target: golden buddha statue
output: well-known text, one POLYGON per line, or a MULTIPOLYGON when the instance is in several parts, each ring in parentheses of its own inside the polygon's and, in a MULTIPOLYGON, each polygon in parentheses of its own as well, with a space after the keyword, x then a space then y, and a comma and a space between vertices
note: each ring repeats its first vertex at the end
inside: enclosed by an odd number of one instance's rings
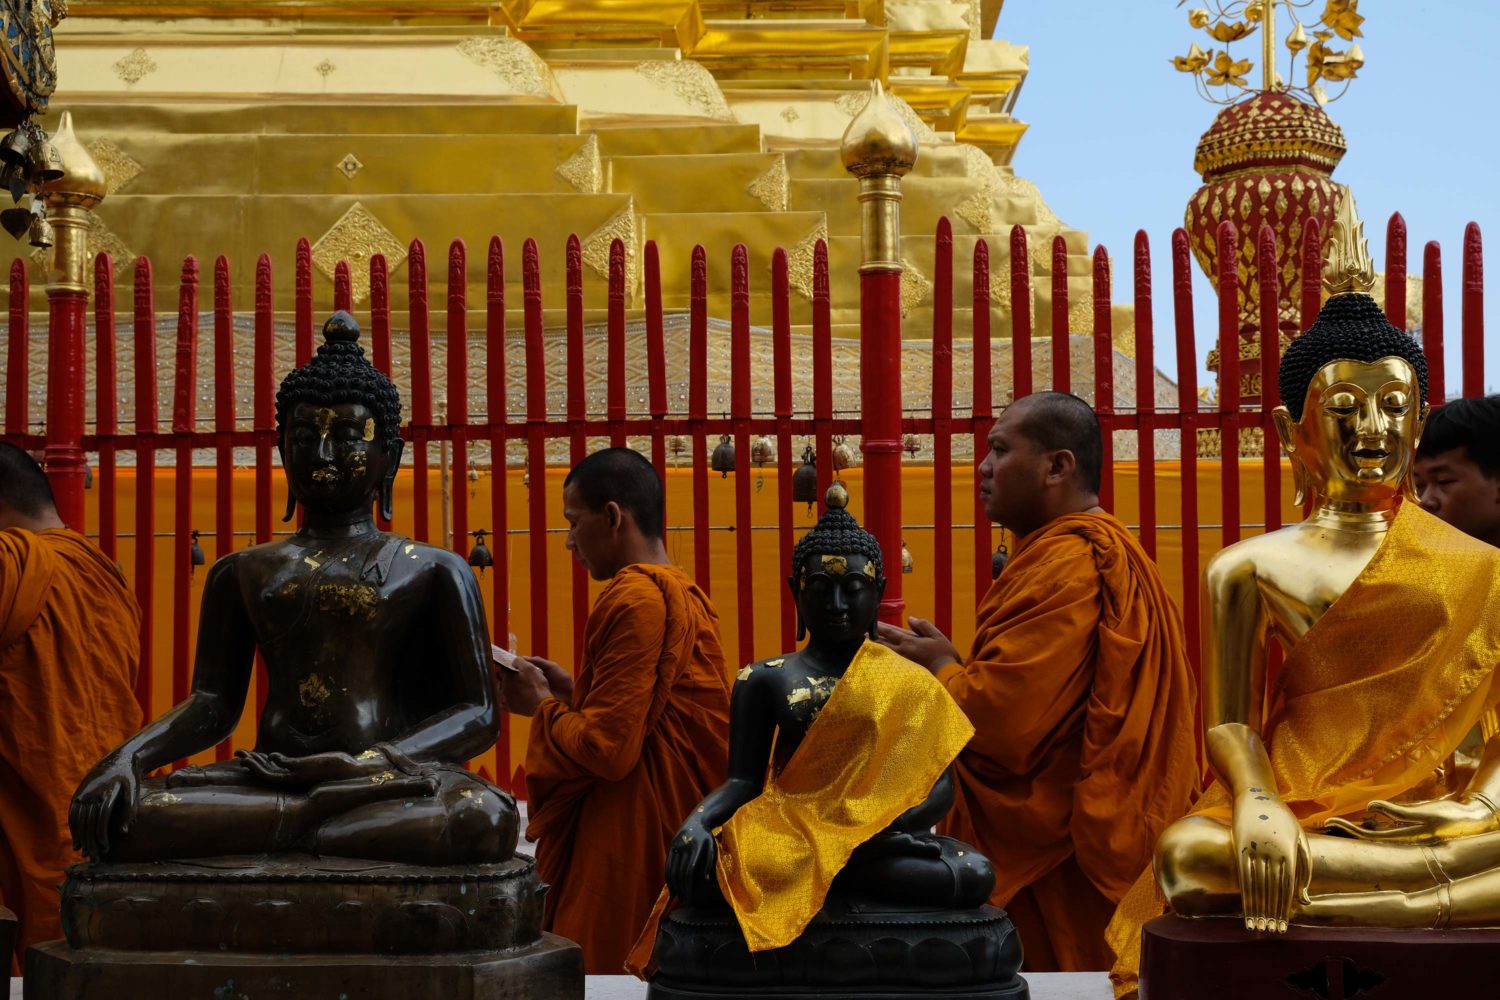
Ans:
MULTIPOLYGON (((1312 328, 1289 347, 1278 371, 1283 404, 1273 412, 1278 435, 1292 463, 1299 501, 1311 500, 1312 512, 1303 522, 1231 545, 1209 561, 1205 574, 1207 628, 1203 672, 1205 747, 1217 782, 1193 814, 1168 827, 1157 845, 1154 882, 1179 917, 1239 916, 1251 932, 1285 932, 1291 923, 1400 928, 1493 925, 1500 919, 1500 751, 1493 740, 1465 788, 1426 800, 1434 773, 1500 697, 1493 678, 1500 659, 1500 552, 1429 516, 1412 498, 1407 477, 1426 415, 1427 370, 1420 347, 1411 336, 1391 326, 1369 294, 1372 266, 1348 195, 1344 196, 1324 277, 1332 294, 1312 328), (1266 693, 1266 653, 1272 636, 1288 651, 1275 691, 1266 693)), ((1154 895, 1143 877, 1116 917, 1110 938, 1128 967, 1154 895)))

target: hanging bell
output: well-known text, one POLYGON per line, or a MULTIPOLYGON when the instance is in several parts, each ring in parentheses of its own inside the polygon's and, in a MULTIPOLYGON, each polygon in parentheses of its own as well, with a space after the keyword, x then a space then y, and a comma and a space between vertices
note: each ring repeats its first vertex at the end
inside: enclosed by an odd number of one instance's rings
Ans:
POLYGON ((901 567, 903 574, 913 573, 915 565, 914 560, 905 540, 903 538, 901 550, 901 567))
POLYGON ((8 165, 24 168, 28 162, 31 142, 26 133, 23 129, 18 128, 0 139, 0 161, 8 165))
POLYGON ((45 217, 39 215, 34 217, 29 228, 29 242, 31 246, 44 249, 53 246, 55 233, 52 226, 45 217))
POLYGON ((832 463, 835 474, 841 472, 855 464, 855 457, 853 448, 847 444, 844 436, 835 436, 833 440, 834 444, 832 451, 832 463))
POLYGON ((672 435, 666 439, 666 448, 668 452, 672 457, 674 465, 679 464, 681 456, 687 450, 686 442, 681 435, 672 435))
POLYGON ((776 449, 774 441, 770 437, 762 435, 754 439, 751 448, 751 457, 755 465, 761 467, 776 460, 776 449))
POLYGON ((724 434, 712 453, 710 463, 711 470, 721 472, 721 478, 727 477, 728 473, 735 470, 735 449, 729 434, 724 434))
POLYGON ((467 557, 468 564, 479 569, 482 576, 485 568, 493 566, 493 557, 484 540, 488 533, 486 529, 480 528, 469 533, 475 538, 475 543, 467 557))
POLYGON ((903 436, 902 447, 913 460, 921 449, 921 439, 915 434, 910 433, 903 436))
POLYGON ((792 501, 807 503, 810 509, 817 499, 818 478, 813 447, 809 444, 803 452, 802 459, 803 464, 794 472, 792 479, 792 501))
POLYGON ((191 531, 190 556, 190 574, 198 567, 206 564, 206 557, 204 551, 199 542, 200 532, 195 529, 191 531))
POLYGON ((39 142, 33 142, 30 151, 30 166, 32 179, 41 184, 48 183, 62 178, 65 172, 60 151, 50 140, 44 138, 39 142))
POLYGON ((992 579, 997 579, 1008 563, 1009 557, 1008 546, 1004 538, 1002 528, 1002 541, 992 557, 992 579))

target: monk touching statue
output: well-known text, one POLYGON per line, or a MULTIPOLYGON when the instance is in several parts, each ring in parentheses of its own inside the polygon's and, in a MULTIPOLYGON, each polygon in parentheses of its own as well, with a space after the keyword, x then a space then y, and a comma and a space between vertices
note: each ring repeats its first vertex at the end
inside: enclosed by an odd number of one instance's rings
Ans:
POLYGON ((325 342, 308 364, 289 373, 277 394, 278 446, 290 489, 287 520, 301 504, 305 522, 291 537, 228 554, 211 566, 204 586, 191 695, 109 754, 86 776, 71 806, 70 823, 76 845, 95 860, 151 860, 298 850, 314 854, 438 864, 494 862, 510 858, 517 836, 517 814, 510 795, 464 770, 462 764, 493 744, 498 726, 482 603, 472 572, 460 555, 380 531, 372 518, 376 500, 387 519, 402 449, 399 398, 392 383, 365 360, 352 317, 337 312, 324 327, 325 342), (257 648, 264 656, 269 684, 254 748, 230 760, 147 780, 143 775, 228 739, 245 707, 257 648))
POLYGON ((788 584, 796 601, 803 648, 745 666, 739 673, 730 708, 729 780, 692 809, 671 842, 663 897, 631 957, 631 969, 644 976, 654 970, 652 997, 703 996, 697 990, 744 991, 827 985, 828 995, 916 995, 938 988, 969 987, 964 996, 1024 997, 1025 984, 1013 977, 1021 956, 1007 917, 985 904, 996 879, 989 862, 969 845, 930 832, 954 802, 951 764, 974 730, 956 704, 926 670, 871 640, 885 582, 879 545, 844 508, 848 494, 837 483, 829 490, 829 509, 795 548, 788 584))
POLYGON ((1409 491, 1412 457, 1426 417, 1427 371, 1421 348, 1411 336, 1391 326, 1366 290, 1373 276, 1348 196, 1341 205, 1326 276, 1333 293, 1312 328, 1289 346, 1280 364, 1276 429, 1294 470, 1298 502, 1312 501, 1306 521, 1229 546, 1210 561, 1205 574, 1204 726, 1207 753, 1217 781, 1194 814, 1169 827, 1157 845, 1154 882, 1147 872, 1123 903, 1110 931, 1122 959, 1115 971, 1121 991, 1131 988, 1143 922, 1161 911, 1156 889, 1179 917, 1231 916, 1253 933, 1284 933, 1296 923, 1409 929, 1500 925, 1500 746, 1492 739, 1468 786, 1444 796, 1433 775, 1500 696, 1494 677, 1500 654, 1500 552, 1425 512, 1409 491), (1266 647, 1273 638, 1288 652, 1276 689, 1266 692, 1266 647))

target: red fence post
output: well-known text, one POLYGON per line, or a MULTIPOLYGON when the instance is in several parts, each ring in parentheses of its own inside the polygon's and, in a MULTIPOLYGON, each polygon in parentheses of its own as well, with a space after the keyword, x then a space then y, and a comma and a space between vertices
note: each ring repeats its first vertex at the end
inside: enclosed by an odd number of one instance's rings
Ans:
POLYGON ((306 237, 298 239, 295 252, 294 309, 295 365, 300 368, 311 359, 313 348, 313 303, 311 247, 306 237))
POLYGON ((1240 528, 1239 470, 1240 346, 1238 306, 1238 277, 1236 269, 1238 237, 1234 224, 1225 220, 1217 230, 1217 249, 1219 312, 1219 385, 1221 441, 1221 485, 1222 493, 1221 546, 1225 547, 1239 540, 1240 528))
POLYGON ((1179 227, 1172 235, 1172 263, 1179 416, 1180 425, 1182 558, 1183 610, 1188 652, 1196 671, 1201 669, 1198 488, 1197 475, 1198 375, 1192 292, 1192 266, 1190 244, 1186 231, 1179 227))
MULTIPOLYGON (((273 367, 274 321, 274 303, 271 260, 268 254, 262 253, 257 260, 255 292, 253 387, 253 420, 255 447, 255 538, 257 544, 270 541, 272 534, 272 474, 271 453, 276 440, 274 404, 276 391, 273 367)), ((264 660, 258 650, 256 658, 256 714, 258 718, 264 707, 268 689, 264 660)))
POLYGON ((529 490, 528 509, 531 621, 531 653, 544 657, 548 656, 548 588, 546 490, 546 431, 547 409, 542 291, 537 245, 534 239, 528 238, 523 245, 523 301, 525 325, 527 456, 529 490))
POLYGON ((1309 217, 1304 223, 1301 270, 1300 331, 1305 333, 1314 323, 1321 308, 1321 298, 1322 240, 1320 224, 1315 217, 1309 217))
MULTIPOLYGON (((494 609, 492 624, 493 643, 515 651, 510 638, 509 556, 508 537, 507 388, 505 290, 503 245, 499 236, 491 236, 488 247, 486 273, 486 356, 485 374, 486 408, 491 454, 491 488, 492 594, 494 609)), ((510 752, 510 712, 501 712, 500 730, 496 742, 496 781, 504 787, 510 787, 513 771, 510 752)))
MULTIPOLYGON (((975 475, 988 450, 988 435, 994 419, 993 407, 990 280, 988 244, 981 238, 976 241, 973 257, 971 331, 972 398, 971 409, 975 475)), ((974 526, 974 600, 976 609, 990 586, 993 562, 993 544, 991 524, 976 485, 973 494, 974 526)))
MULTIPOLYGON (((587 416, 585 374, 583 267, 580 243, 576 235, 570 235, 566 250, 566 412, 569 431, 570 466, 578 464, 587 454, 585 424, 587 416)), ((584 631, 588 614, 587 572, 577 560, 571 560, 574 670, 582 663, 584 631)))
MULTIPOLYGON (((419 239, 413 239, 408 256, 408 296, 411 387, 411 407, 409 425, 410 444, 413 457, 413 536, 417 541, 428 542, 430 538, 429 526, 428 443, 432 430, 431 350, 427 268, 424 243, 419 239)), ((439 545, 447 546, 444 539, 439 545)))
POLYGON ((1113 433, 1115 426, 1115 397, 1113 377, 1113 354, 1111 296, 1111 263, 1105 247, 1098 246, 1093 257, 1093 283, 1095 408, 1101 427, 1102 449, 1102 465, 1099 495, 1100 505, 1106 510, 1113 510, 1113 433))
POLYGON ((1437 241, 1429 241, 1424 248, 1423 281, 1423 345, 1428 367, 1428 403, 1432 406, 1442 405, 1446 400, 1445 375, 1445 350, 1441 250, 1437 241))
POLYGON ((945 635, 952 635, 953 584, 952 579, 953 537, 953 501, 951 423, 953 395, 953 235, 950 221, 944 216, 939 219, 936 237, 933 307, 931 407, 933 420, 934 584, 933 621, 945 635))
POLYGON ((663 308, 659 250, 655 241, 646 241, 644 256, 644 305, 646 328, 646 346, 648 389, 648 404, 651 428, 651 459, 662 483, 664 496, 663 527, 669 522, 665 503, 667 457, 664 424, 668 414, 663 308))
POLYGON ((1054 391, 1071 392, 1070 332, 1067 246, 1063 236, 1057 235, 1053 239, 1052 250, 1051 298, 1052 386, 1054 391))
POLYGON ((606 372, 606 418, 609 425, 609 438, 611 447, 625 447, 627 442, 625 423, 627 413, 626 402, 626 364, 625 349, 626 315, 626 264, 624 243, 618 238, 612 241, 609 255, 606 336, 607 343, 606 372))
MULTIPOLYGON (((234 356, 233 320, 229 267, 226 256, 216 257, 214 275, 214 432, 216 456, 215 467, 215 560, 228 554, 233 548, 233 439, 235 428, 234 356)), ((215 747, 216 760, 228 760, 232 755, 232 739, 226 738, 215 747)))
POLYGON ((1482 240, 1479 224, 1470 222, 1465 228, 1462 285, 1462 395, 1470 398, 1482 396, 1484 392, 1484 317, 1483 313, 1484 293, 1482 240))
POLYGON ((731 413, 736 460, 735 477, 735 517, 737 572, 737 625, 739 662, 746 665, 754 660, 754 610, 753 549, 750 475, 750 438, 748 426, 751 415, 750 335, 748 253, 743 243, 733 247, 731 263, 731 413))
POLYGON ((702 245, 696 245, 692 251, 690 285, 689 386, 688 393, 690 434, 692 442, 692 465, 694 572, 696 583, 708 594, 710 589, 710 573, 708 479, 709 452, 705 426, 707 415, 707 273, 706 254, 702 245))
MULTIPOLYGON (((384 254, 376 253, 370 258, 370 335, 373 366, 388 377, 392 374, 389 280, 388 263, 384 254)), ((381 515, 377 504, 376 523, 381 531, 391 531, 392 523, 381 515)))
POLYGON ((441 546, 450 546, 461 555, 466 555, 469 527, 467 474, 469 469, 467 443, 468 406, 467 295, 466 247, 462 239, 454 239, 450 245, 448 273, 447 318, 447 420, 452 446, 452 460, 450 471, 452 539, 441 539, 441 546))
POLYGON ((96 479, 99 498, 99 547, 110 560, 117 559, 116 461, 117 441, 117 346, 114 307, 113 261, 108 253, 100 253, 95 260, 95 323, 97 388, 96 397, 96 439, 98 443, 99 473, 96 479))
POLYGON ((812 339, 813 362, 813 416, 814 442, 817 475, 817 505, 820 512, 824 510, 826 493, 833 480, 832 451, 832 425, 833 413, 832 380, 831 301, 827 244, 821 239, 815 242, 814 253, 812 313, 813 321, 812 339))
POLYGON ((152 268, 149 259, 143 256, 136 259, 134 274, 133 316, 136 466, 135 573, 135 594, 142 613, 140 632, 140 658, 136 686, 136 698, 146 719, 153 718, 153 665, 155 569, 155 452, 158 429, 158 396, 155 323, 152 268))
MULTIPOLYGON (((794 547, 792 479, 793 471, 792 437, 790 427, 793 410, 790 305, 788 257, 784 248, 779 247, 773 252, 772 269, 773 399, 776 423, 778 549, 781 567, 789 567, 794 547)), ((795 648, 795 609, 789 588, 776 587, 780 596, 781 646, 786 649, 795 648)))
POLYGON ((1137 230, 1134 248, 1135 374, 1135 403, 1137 426, 1138 486, 1140 538, 1143 549, 1154 561, 1157 554, 1157 521, 1154 418, 1155 413, 1154 329, 1149 241, 1145 230, 1137 230))
POLYGON ((1388 221, 1386 247, 1385 279, 1386 283, 1384 308, 1388 321, 1398 329, 1405 330, 1407 318, 1406 297, 1407 273, 1407 232, 1404 219, 1399 212, 1394 212, 1388 221))
POLYGON ((1018 224, 1012 227, 1010 238, 1010 303, 1012 319, 1012 372, 1013 384, 1012 399, 1018 399, 1033 393, 1032 326, 1032 294, 1029 267, 1029 246, 1025 228, 1018 224))
MULTIPOLYGON (((48 360, 44 464, 59 516, 71 529, 85 531, 84 508, 84 488, 86 457, 82 447, 84 424, 84 343, 88 295, 81 283, 83 275, 61 274, 54 268, 47 290, 49 307, 48 360)), ((56 255, 63 256, 63 249, 59 245, 56 255)))
MULTIPOLYGON (((196 257, 189 255, 183 263, 180 285, 175 352, 172 433, 175 445, 174 491, 175 527, 173 542, 173 704, 179 704, 188 696, 191 674, 191 579, 194 569, 190 558, 193 538, 192 510, 193 436, 196 432, 197 374, 197 303, 199 274, 196 257)), ((186 760, 174 762, 174 768, 184 766, 186 760)))
POLYGON ((1257 278, 1259 282, 1260 326, 1260 420, 1263 442, 1263 483, 1264 531, 1269 532, 1281 527, 1280 509, 1281 483, 1280 447, 1271 412, 1279 401, 1278 371, 1279 367, 1279 277, 1277 271, 1277 243, 1274 231, 1269 225, 1261 225, 1257 235, 1257 278))

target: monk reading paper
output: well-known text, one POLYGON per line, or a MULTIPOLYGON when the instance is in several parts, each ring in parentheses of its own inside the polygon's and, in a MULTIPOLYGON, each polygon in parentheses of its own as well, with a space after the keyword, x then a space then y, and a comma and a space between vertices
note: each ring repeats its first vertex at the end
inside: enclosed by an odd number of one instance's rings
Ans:
MULTIPOLYGON (((117 567, 80 535, 66 528, 58 515, 44 472, 28 454, 11 444, 0 444, 0 904, 16 912, 20 922, 17 959, 29 945, 61 936, 58 892, 66 867, 80 859, 72 849, 66 823, 69 795, 94 761, 140 726, 141 714, 133 692, 139 657, 139 609, 117 567)), ((0 962, 11 963, 11 955, 0 955, 0 962)))
POLYGON ((552 887, 546 899, 546 928, 581 944, 589 974, 617 974, 664 881, 667 850, 679 822, 726 774, 730 683, 718 632, 718 618, 706 594, 670 562, 663 543, 664 494, 652 464, 631 449, 611 448, 586 457, 564 482, 564 514, 570 526, 567 545, 596 581, 607 581, 586 625, 583 661, 574 680, 557 664, 535 657, 516 657, 519 673, 501 676, 502 697, 510 711, 533 718, 525 764, 531 809, 526 837, 536 842, 538 872, 552 887))
POLYGON ((1151 562, 1127 528, 1098 506, 1102 448, 1097 417, 1084 401, 1068 394, 1049 392, 1022 398, 1006 409, 992 429, 978 476, 987 516, 1014 531, 1020 543, 979 606, 977 637, 966 661, 929 621, 911 619, 912 631, 882 625, 880 638, 902 654, 931 668, 978 730, 955 766, 958 799, 939 831, 973 843, 993 860, 998 879, 991 902, 1008 910, 1021 936, 1029 971, 1103 970, 1113 962, 1103 934, 1117 903, 1149 860, 1156 835, 1189 808, 1199 774, 1193 736, 1195 693, 1180 616, 1151 562))

